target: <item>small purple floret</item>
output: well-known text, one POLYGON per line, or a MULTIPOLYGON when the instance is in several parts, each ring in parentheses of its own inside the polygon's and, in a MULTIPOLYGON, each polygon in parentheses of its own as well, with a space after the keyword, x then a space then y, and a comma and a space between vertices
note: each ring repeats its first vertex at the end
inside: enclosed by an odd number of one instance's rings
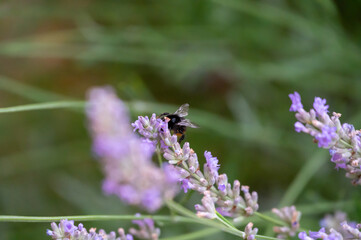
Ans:
POLYGON ((295 126, 295 131, 298 132, 306 132, 307 130, 307 129, 301 122, 297 122, 293 125, 295 126))
POLYGON ((307 236, 306 232, 300 232, 298 235, 299 239, 304 240, 308 239, 307 238, 307 236))
POLYGON ((322 99, 319 97, 315 97, 315 99, 313 105, 314 108, 316 112, 319 116, 321 116, 328 113, 328 109, 329 107, 330 106, 326 105, 326 99, 322 99))
POLYGON ((218 186, 218 189, 223 192, 226 190, 226 185, 224 184, 222 184, 218 186))
POLYGON ((46 233, 48 234, 46 235, 52 236, 53 235, 53 231, 52 231, 48 229, 47 229, 46 233))
POLYGON ((218 176, 218 172, 220 165, 218 164, 218 160, 217 158, 212 156, 211 152, 205 151, 204 155, 206 159, 207 163, 207 164, 209 168, 213 174, 218 176))
POLYGON ((186 178, 181 180, 182 184, 181 186, 183 189, 185 194, 186 193, 187 193, 189 188, 190 190, 192 186, 192 185, 188 179, 186 178))
POLYGON ((74 222, 73 220, 67 221, 69 220, 64 220, 63 222, 64 230, 66 233, 73 234, 73 233, 77 228, 78 227, 74 226, 74 222))
POLYGON ((318 147, 322 147, 327 148, 329 147, 331 142, 336 138, 337 138, 336 129, 336 127, 334 127, 324 126, 322 129, 322 133, 320 133, 315 136, 316 140, 318 140, 318 147))
POLYGON ((294 94, 289 94, 289 98, 291 99, 292 103, 290 108, 289 111, 297 112, 301 110, 302 108, 303 110, 303 106, 301 102, 301 98, 298 92, 294 92, 294 94))

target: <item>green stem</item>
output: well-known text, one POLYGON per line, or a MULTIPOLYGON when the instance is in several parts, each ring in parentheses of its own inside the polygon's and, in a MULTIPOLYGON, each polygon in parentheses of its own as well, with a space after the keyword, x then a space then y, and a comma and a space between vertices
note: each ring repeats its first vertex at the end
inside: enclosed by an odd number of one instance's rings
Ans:
POLYGON ((260 239, 275 240, 280 240, 277 238, 272 237, 261 235, 255 235, 256 239, 259 238, 260 239))
POLYGON ((167 203, 168 206, 173 209, 180 214, 181 214, 187 217, 191 218, 195 220, 200 224, 202 224, 209 227, 213 227, 229 233, 238 236, 238 233, 234 233, 236 232, 232 229, 209 219, 200 218, 196 216, 193 212, 187 209, 175 202, 171 200, 168 200, 167 203))
POLYGON ((240 231, 230 222, 222 215, 217 211, 216 210, 217 219, 219 220, 226 225, 238 231, 240 231))
POLYGON ((85 104, 83 101, 59 101, 55 102, 51 102, 41 103, 32 104, 22 105, 11 107, 0 108, 0 113, 9 113, 25 111, 40 110, 50 109, 67 108, 84 108, 85 104))
POLYGON ((340 143, 341 142, 347 147, 353 148, 353 146, 345 141, 346 140, 340 139, 340 143))
POLYGON ((134 220, 139 219, 150 218, 159 221, 178 222, 193 223, 198 222, 193 219, 188 217, 178 216, 173 217, 164 215, 144 215, 140 216, 128 215, 92 215, 62 216, 48 217, 41 216, 43 217, 35 216, 22 216, 4 215, 0 215, 0 222, 46 222, 59 221, 63 219, 69 219, 79 221, 98 221, 121 220, 134 220))
POLYGON ((208 228, 204 229, 190 233, 167 238, 161 238, 158 240, 183 240, 200 239, 206 239, 206 235, 207 236, 213 235, 220 232, 220 230, 219 229, 211 228, 208 228))
POLYGON ((232 230, 232 234, 233 234, 242 238, 243 238, 245 234, 241 231, 237 229, 232 225, 230 225, 228 221, 223 218, 219 217, 220 213, 219 216, 217 213, 217 217, 216 219, 226 226, 231 232, 232 230))

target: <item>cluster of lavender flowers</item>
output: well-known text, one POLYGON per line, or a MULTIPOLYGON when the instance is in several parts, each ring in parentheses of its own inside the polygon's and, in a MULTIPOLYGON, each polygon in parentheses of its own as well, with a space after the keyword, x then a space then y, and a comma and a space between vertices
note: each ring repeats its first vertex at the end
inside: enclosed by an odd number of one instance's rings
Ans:
POLYGON ((303 109, 300 95, 296 92, 293 94, 289 94, 290 99, 292 100, 292 104, 290 108, 290 111, 296 112, 296 117, 298 121, 295 124, 295 130, 298 132, 304 132, 313 136, 319 147, 329 149, 331 156, 331 161, 336 164, 336 169, 340 168, 346 170, 346 177, 352 179, 352 183, 356 185, 361 185, 361 135, 360 130, 355 130, 354 126, 347 123, 341 124, 340 120, 341 114, 334 112, 330 118, 328 111, 329 106, 326 103, 326 99, 322 99, 316 96, 313 104, 313 108, 308 112, 303 109))
POLYGON ((347 222, 347 224, 354 228, 357 226, 357 223, 348 221, 346 213, 340 211, 336 211, 334 215, 329 214, 324 217, 320 222, 320 226, 326 230, 326 232, 330 232, 331 229, 333 229, 340 233, 344 238, 349 239, 354 238, 348 232, 342 225, 347 222))
POLYGON ((58 226, 54 221, 51 225, 52 230, 47 230, 47 234, 53 238, 51 239, 57 240, 61 239, 78 240, 117 240, 133 240, 133 236, 129 234, 125 234, 124 229, 120 228, 118 230, 119 237, 116 237, 116 232, 111 232, 108 234, 102 229, 97 232, 95 228, 91 228, 88 232, 81 223, 77 226, 74 225, 74 221, 61 220, 58 226))
POLYGON ((126 234, 123 228, 118 228, 118 233, 119 237, 117 237, 115 232, 111 232, 108 234, 102 229, 97 232, 95 228, 91 228, 88 232, 81 223, 76 227, 73 220, 61 220, 58 226, 54 221, 51 225, 52 230, 47 230, 47 235, 51 236, 52 239, 57 240, 133 240, 133 236, 137 237, 141 239, 156 240, 158 239, 160 234, 160 230, 154 226, 154 221, 151 219, 144 219, 142 220, 134 220, 133 223, 138 225, 139 229, 132 228, 128 231, 132 234, 126 234))
POLYGON ((165 199, 171 199, 178 191, 177 183, 168 165, 161 168, 157 167, 152 161, 152 157, 155 151, 155 146, 153 142, 149 140, 140 138, 131 130, 128 110, 122 101, 118 99, 114 91, 111 87, 105 87, 103 88, 95 88, 89 91, 88 100, 86 110, 89 121, 89 127, 93 140, 93 151, 102 163, 105 179, 103 183, 103 189, 106 194, 115 194, 123 201, 128 204, 137 205, 150 212, 154 212, 161 207, 165 199))
POLYGON ((322 228, 318 232, 309 231, 309 235, 305 232, 300 232, 298 236, 300 240, 314 240, 318 239, 331 240, 356 239, 361 239, 361 234, 360 230, 361 228, 361 224, 357 224, 354 222, 347 222, 346 214, 342 212, 336 212, 335 215, 328 215, 322 220, 321 220, 320 224, 322 228))
POLYGON ((216 218, 216 211, 225 216, 231 217, 235 220, 240 220, 247 216, 252 215, 258 208, 258 196, 256 192, 249 193, 249 186, 242 186, 238 180, 234 180, 233 186, 228 181, 227 175, 218 173, 219 168, 218 159, 209 152, 205 151, 204 156, 206 160, 202 172, 199 165, 197 154, 190 147, 188 142, 184 143, 182 147, 178 142, 176 135, 172 135, 168 127, 168 123, 156 117, 154 113, 150 118, 141 116, 132 124, 134 131, 138 131, 144 138, 159 145, 162 149, 164 158, 171 164, 173 164, 175 170, 178 174, 178 179, 181 183, 185 193, 190 189, 205 195, 202 201, 203 205, 196 205, 197 214, 201 217, 212 218, 216 218), (213 205, 216 204, 217 208, 213 205), (243 197, 241 195, 242 191, 243 197))

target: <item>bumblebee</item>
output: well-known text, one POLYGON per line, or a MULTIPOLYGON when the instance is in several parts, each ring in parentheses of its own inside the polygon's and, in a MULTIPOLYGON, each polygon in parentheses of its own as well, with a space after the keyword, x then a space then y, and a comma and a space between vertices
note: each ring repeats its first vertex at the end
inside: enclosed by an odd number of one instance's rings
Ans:
POLYGON ((171 132, 179 137, 178 142, 181 143, 185 138, 185 134, 187 127, 195 128, 199 128, 199 126, 191 122, 190 121, 190 120, 184 117, 188 115, 189 105, 187 102, 179 107, 177 111, 172 114, 168 113, 163 113, 158 117, 161 119, 168 122, 168 127, 171 132))

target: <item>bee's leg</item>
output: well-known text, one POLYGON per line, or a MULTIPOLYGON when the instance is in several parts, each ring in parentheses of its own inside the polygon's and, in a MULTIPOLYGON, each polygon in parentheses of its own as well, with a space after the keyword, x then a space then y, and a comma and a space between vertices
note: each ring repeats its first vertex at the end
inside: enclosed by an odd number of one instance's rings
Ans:
POLYGON ((185 138, 185 134, 182 134, 178 141, 180 144, 185 138))

